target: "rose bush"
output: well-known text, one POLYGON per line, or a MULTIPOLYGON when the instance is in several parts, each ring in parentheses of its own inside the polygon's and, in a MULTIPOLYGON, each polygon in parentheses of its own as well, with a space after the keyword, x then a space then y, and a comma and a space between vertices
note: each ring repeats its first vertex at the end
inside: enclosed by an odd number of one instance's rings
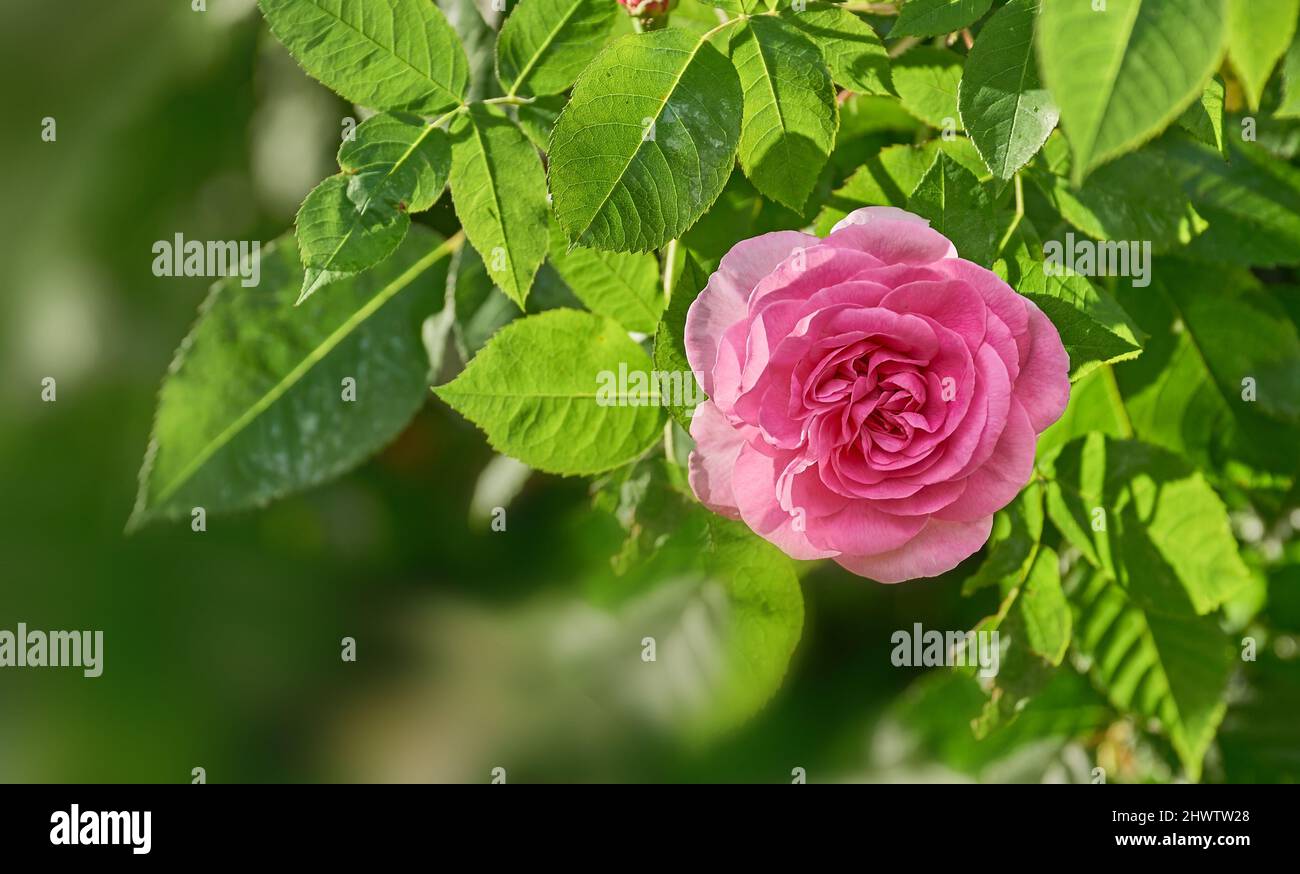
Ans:
POLYGON ((1037 436, 1061 415, 1069 400, 1069 362, 1057 330, 1041 311, 990 271, 959 257, 953 245, 924 219, 899 209, 880 207, 859 209, 837 224, 825 239, 794 231, 769 233, 737 244, 726 256, 688 312, 685 337, 688 358, 710 400, 696 410, 690 431, 698 445, 690 460, 690 484, 702 502, 717 512, 740 519, 795 559, 830 558, 857 574, 888 583, 944 573, 978 550, 990 536, 993 514, 1011 501, 1031 477, 1037 436))

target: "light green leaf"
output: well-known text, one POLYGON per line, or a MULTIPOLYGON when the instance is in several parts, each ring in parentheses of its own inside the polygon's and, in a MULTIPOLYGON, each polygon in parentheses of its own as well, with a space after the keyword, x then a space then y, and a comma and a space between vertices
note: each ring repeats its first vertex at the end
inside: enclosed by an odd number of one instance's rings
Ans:
POLYGON ((833 3, 811 0, 800 11, 791 6, 782 9, 781 15, 814 43, 821 52, 835 82, 845 88, 859 93, 883 95, 892 93, 888 54, 881 40, 872 27, 852 13, 833 3))
POLYGON ((634 460, 662 437, 663 414, 654 397, 640 393, 640 378, 649 381, 652 365, 649 357, 614 321, 575 310, 558 309, 516 320, 500 330, 455 380, 434 390, 438 396, 485 431, 493 448, 542 471, 561 474, 594 474, 634 460), (627 374, 626 385, 618 385, 620 372, 627 374))
POLYGON ((973 173, 988 173, 976 150, 969 140, 959 138, 951 141, 930 140, 918 146, 900 144, 885 148, 855 171, 841 188, 834 191, 817 217, 814 227, 818 235, 827 236, 835 224, 853 210, 867 206, 893 206, 906 209, 909 197, 925 174, 935 162, 935 157, 941 149, 950 158, 973 173))
POLYGON ((992 4, 992 0, 907 0, 901 11, 897 22, 889 33, 891 37, 913 36, 918 37, 929 37, 958 31, 970 25, 987 13, 992 4))
POLYGON ((189 517, 193 507, 203 507, 209 514, 264 505, 273 499, 320 484, 349 470, 388 443, 407 423, 426 398, 429 365, 421 339, 421 323, 441 302, 446 260, 451 248, 426 229, 416 228, 392 257, 373 270, 337 283, 329 293, 294 308, 303 269, 292 237, 286 235, 262 250, 260 285, 245 289, 238 277, 217 281, 203 306, 197 323, 181 344, 162 387, 129 531, 157 518, 189 517), (345 379, 354 380, 355 400, 344 400, 345 379))
POLYGON ((497 43, 497 68, 500 81, 509 94, 534 95, 556 94, 567 89, 586 65, 599 53, 620 11, 617 5, 606 0, 522 0, 513 10, 502 26, 497 43))
POLYGON ((967 59, 959 90, 959 107, 963 124, 993 175, 1000 179, 1010 179, 1042 146, 1058 121, 1059 112, 1051 96, 1039 83, 1033 48, 1033 28, 1039 0, 1013 0, 994 15, 982 29, 967 59))
POLYGON ((670 403, 668 407, 670 413, 688 432, 697 398, 703 397, 703 389, 699 386, 688 360, 684 344, 684 325, 689 308, 708 281, 708 276, 691 254, 687 253, 679 276, 673 285, 671 298, 655 333, 653 355, 656 370, 671 374, 676 373, 695 382, 695 390, 682 396, 683 404, 670 403))
POLYGON ((931 167, 908 199, 908 210, 930 220, 932 227, 950 240, 956 247, 960 257, 987 266, 993 259, 997 242, 993 208, 990 199, 975 175, 940 151, 931 167))
POLYGON ((1233 648, 1213 617, 1198 616, 1179 590, 1163 587, 1163 577, 1147 577, 1139 571, 1147 562, 1159 566, 1161 561, 1140 538, 1131 555, 1135 570, 1127 587, 1097 572, 1068 594, 1074 611, 1074 638, 1079 652, 1089 660, 1089 674, 1115 707, 1144 719, 1159 719, 1190 779, 1200 779, 1203 758, 1225 713, 1224 695, 1234 659, 1233 648))
POLYGON ((547 252, 547 202, 544 170, 535 148, 515 125, 499 113, 484 105, 474 105, 453 121, 450 131, 452 140, 452 160, 450 183, 456 211, 469 240, 482 256, 493 282, 523 309, 535 275, 547 252))
POLYGON ((958 106, 958 94, 963 68, 962 58, 955 53, 944 49, 921 46, 910 50, 894 61, 891 72, 895 87, 903 107, 918 119, 935 128, 954 131, 960 129, 961 121, 958 106))
POLYGON ((816 47, 783 19, 760 15, 741 25, 732 35, 731 54, 745 96, 739 150, 741 167, 761 193, 797 211, 801 211, 833 149, 838 122, 836 98, 830 75, 816 47))
POLYGON ((646 34, 628 35, 612 42, 582 73, 551 137, 550 182, 555 212, 569 240, 589 247, 619 251, 648 251, 680 236, 705 212, 722 191, 733 166, 741 127, 743 98, 736 71, 714 46, 679 28, 670 28, 646 34))
POLYGON ((1228 0, 1228 55, 1251 109, 1258 109, 1265 85, 1278 61, 1287 51, 1296 32, 1297 20, 1300 15, 1300 0, 1228 0))
MULTIPOLYGON (((1037 458, 1049 458, 1062 446, 1077 438, 1094 431, 1108 436, 1127 438, 1135 435, 1110 366, 1102 366, 1093 370, 1072 384, 1068 406, 1061 418, 1038 437, 1037 458)), ((1144 355, 1133 364, 1126 365, 1125 369, 1144 365, 1149 352, 1144 350, 1144 355)))
POLYGON ((1283 61, 1283 88, 1281 101, 1274 113, 1275 117, 1281 119, 1300 119, 1300 38, 1297 38, 1292 44, 1283 61))
POLYGON ((353 178, 349 186, 349 195, 363 214, 370 202, 376 200, 391 204, 411 214, 431 208, 441 194, 450 172, 451 150, 446 132, 412 119, 389 114, 378 114, 365 121, 354 130, 354 139, 343 142, 338 153, 339 167, 353 178))
POLYGON ((1069 605, 1062 590, 1058 555, 1048 547, 1042 546, 1038 551, 1015 603, 1017 623, 1023 632, 1028 649, 1054 666, 1060 666, 1068 649, 1072 630, 1072 620, 1069 605))
POLYGON ((1131 590, 1138 584, 1138 576, 1146 577, 1143 583, 1185 593, 1196 614, 1209 614, 1251 581, 1250 573, 1241 560, 1224 505, 1202 474, 1174 455, 1145 443, 1116 440, 1094 433, 1064 446, 1055 457, 1042 464, 1052 481, 1047 496, 1047 512, 1060 532, 1083 553, 1090 563, 1131 590))
POLYGON ((1073 179, 1077 185, 1097 167, 1151 139, 1175 121, 1202 93, 1222 57, 1226 17, 1225 0, 1109 0, 1101 10, 1086 2, 1050 2, 1043 5, 1036 28, 1038 55, 1042 76, 1060 108, 1061 120, 1074 152, 1073 179))
POLYGON ((607 253, 576 246, 570 249, 557 224, 551 223, 549 258, 552 266, 581 302, 594 313, 611 318, 629 330, 647 334, 652 333, 658 324, 665 303, 659 285, 659 272, 657 259, 650 253, 607 253))
POLYGON ((1215 75, 1208 83, 1199 101, 1193 103, 1178 121, 1178 125, 1189 132, 1199 140, 1215 148, 1226 158, 1228 153, 1224 136, 1225 100, 1225 84, 1221 77, 1215 75))
POLYGON ((409 216, 390 201, 367 198, 365 188, 380 185, 373 179, 374 186, 367 186, 356 177, 344 173, 327 178, 314 189, 303 202, 296 217, 298 247, 304 268, 298 303, 304 301, 325 285, 378 264, 392 253, 403 240, 410 225, 409 216), (354 191, 361 204, 354 201, 354 191))
POLYGON ((262 0, 258 1, 273 33, 313 77, 352 102, 382 110, 402 110, 424 115, 436 115, 459 105, 465 97, 469 73, 464 49, 444 16, 430 0, 262 0))

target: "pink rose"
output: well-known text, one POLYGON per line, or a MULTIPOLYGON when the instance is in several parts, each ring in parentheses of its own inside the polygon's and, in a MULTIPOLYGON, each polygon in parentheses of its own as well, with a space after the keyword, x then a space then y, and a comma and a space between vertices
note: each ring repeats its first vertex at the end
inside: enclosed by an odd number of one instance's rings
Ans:
POLYGON ((718 512, 743 522, 796 559, 831 558, 854 573, 889 583, 947 572, 987 542, 994 512, 1011 502, 1031 477, 1037 436, 1061 415, 1069 398, 1068 358, 1055 328, 1042 312, 993 273, 958 257, 954 246, 924 219, 896 208, 858 209, 837 224, 825 240, 798 232, 772 232, 732 247, 689 311, 684 334, 688 358, 710 400, 696 409, 690 430, 698 446, 690 459, 690 483, 701 502, 718 512))

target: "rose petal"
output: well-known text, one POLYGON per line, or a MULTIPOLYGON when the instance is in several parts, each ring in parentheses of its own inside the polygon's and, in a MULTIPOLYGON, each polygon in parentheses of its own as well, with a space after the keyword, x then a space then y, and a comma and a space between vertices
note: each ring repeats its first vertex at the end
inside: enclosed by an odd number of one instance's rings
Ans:
POLYGON ((696 448, 689 457, 688 480, 692 489, 701 502, 715 512, 734 519, 739 519, 740 515, 732 488, 732 476, 737 457, 745 442, 743 432, 731 425, 711 401, 706 401, 695 408, 692 416, 690 432, 696 443, 696 448))
POLYGON ((806 518, 796 524, 797 517, 783 509, 778 502, 776 483, 779 475, 794 458, 789 454, 773 457, 759 452, 747 442, 741 449, 733 473, 732 488, 742 518, 749 527, 793 558, 802 560, 832 557, 833 551, 816 548, 807 540, 806 531, 796 530, 807 527, 806 518))
POLYGON ((955 258, 957 253, 951 242, 924 222, 878 219, 866 224, 850 224, 830 234, 824 241, 826 245, 870 254, 885 264, 899 263, 928 265, 936 261, 955 258))
POLYGON ((864 225, 876 220, 897 221, 910 221, 930 227, 930 220, 900 208, 887 206, 869 206, 852 211, 832 227, 832 233, 853 225, 864 225))
POLYGON ((1063 414, 1069 398, 1069 358, 1064 349, 1058 333, 1048 318, 1032 302, 1026 301, 1029 311, 1029 335, 1031 342, 1029 357, 1020 373, 1015 386, 1016 397, 1022 404, 1035 431, 1041 433, 1063 414))
POLYGON ((990 516, 976 522, 946 522, 932 517, 918 535, 905 545, 888 553, 868 556, 840 555, 835 558, 836 562, 853 573, 884 583, 896 583, 921 577, 934 577, 951 570, 982 547, 988 539, 994 518, 990 516))
POLYGON ((1006 426, 990 458, 965 479, 966 488, 962 496, 947 506, 935 512, 936 517, 947 521, 966 522, 978 520, 1003 508, 1015 498, 1032 477, 1035 452, 1036 436, 1025 410, 1018 401, 1013 400, 1006 426))
POLYGON ((718 268, 688 310, 684 333, 684 339, 688 360, 693 370, 699 375, 706 393, 713 395, 712 373, 717 354, 717 347, 727 328, 745 317, 748 298, 754 287, 797 247, 817 244, 818 238, 800 232, 781 231, 762 235, 736 244, 721 260, 718 268))

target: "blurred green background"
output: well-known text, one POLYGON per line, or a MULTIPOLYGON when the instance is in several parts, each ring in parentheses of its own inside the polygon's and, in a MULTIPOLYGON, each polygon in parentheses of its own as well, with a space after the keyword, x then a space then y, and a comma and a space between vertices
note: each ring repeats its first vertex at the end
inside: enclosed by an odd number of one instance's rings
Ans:
MULTIPOLYGON (((959 575, 886 588, 851 576, 828 563, 806 570, 804 636, 781 693, 746 727, 706 744, 682 739, 667 711, 629 700, 644 692, 638 633, 609 642, 612 616, 583 595, 619 583, 609 565, 623 538, 613 517, 592 511, 586 482, 534 474, 510 505, 506 533, 471 518, 470 498, 492 454, 479 433, 432 400, 391 449, 343 480, 256 513, 212 518, 203 534, 183 522, 123 535, 160 380, 206 291, 207 280, 153 277, 151 245, 162 238, 270 240, 289 228, 302 197, 330 171, 347 105, 307 78, 266 32, 250 0, 208 0, 206 12, 191 11, 189 0, 18 1, 6 4, 0 71, 9 105, 2 130, 9 208, 0 214, 8 279, 0 304, 0 568, 0 628, 102 629, 105 637, 104 676, 86 680, 78 670, 0 670, 0 781, 189 781, 196 766, 213 782, 326 781, 489 781, 492 767, 506 767, 510 780, 787 781, 802 767, 810 780, 1085 780, 1097 761, 1123 779, 1166 779, 1168 751, 1149 748, 1071 671, 1009 728, 978 745, 967 728, 980 697, 949 677, 890 665, 890 634, 901 627, 966 628, 995 608, 994 597, 961 598, 959 575), (58 402, 41 403, 41 379, 57 378, 58 402), (341 661, 340 639, 356 638, 358 661, 341 661), (44 117, 57 120, 56 142, 39 137, 44 117)), ((1266 676, 1275 688, 1260 719, 1231 711, 1206 770, 1209 780, 1295 779, 1300 759, 1294 735, 1300 700, 1293 663, 1266 676)), ((670 699, 693 682, 685 676, 664 678, 670 699)), ((445 201, 430 214, 435 226, 450 222, 445 201)))

